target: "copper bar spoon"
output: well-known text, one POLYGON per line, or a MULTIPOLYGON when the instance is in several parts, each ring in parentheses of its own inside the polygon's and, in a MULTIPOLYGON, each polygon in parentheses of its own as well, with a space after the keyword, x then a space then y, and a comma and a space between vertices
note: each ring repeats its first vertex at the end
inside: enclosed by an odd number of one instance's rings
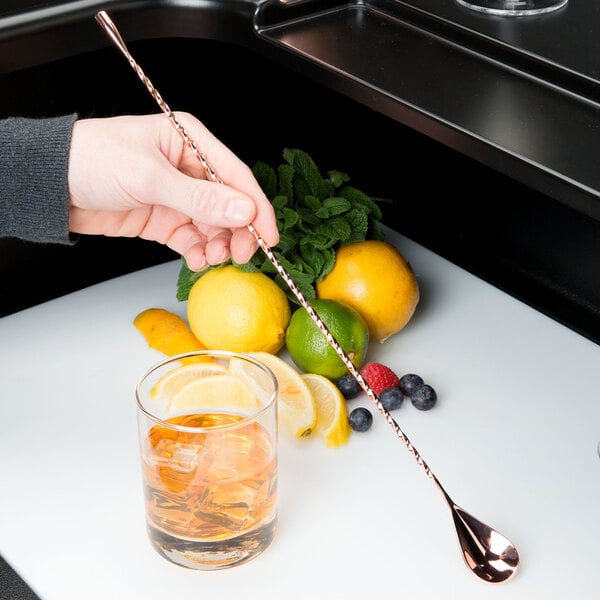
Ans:
MULTIPOLYGON (((349 357, 338 343, 281 264, 253 226, 248 224, 249 230, 262 250, 303 307, 307 310, 310 316, 367 395, 381 413, 427 476, 435 483, 450 509, 465 563, 476 576, 489 583, 500 583, 508 580, 516 574, 520 563, 519 555, 515 547, 506 537, 474 517, 453 502, 420 454, 353 364, 349 357)), ((217 183, 223 183, 204 155, 188 134, 164 100, 129 52, 116 26, 105 11, 101 11, 96 14, 96 19, 111 40, 123 54, 142 82, 196 157, 200 162, 210 178, 217 183)))

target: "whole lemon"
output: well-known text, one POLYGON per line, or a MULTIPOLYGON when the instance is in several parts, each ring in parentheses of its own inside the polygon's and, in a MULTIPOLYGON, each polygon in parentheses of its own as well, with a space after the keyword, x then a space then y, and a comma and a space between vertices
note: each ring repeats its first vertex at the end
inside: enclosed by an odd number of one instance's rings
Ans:
POLYGON ((288 300, 280 287, 265 274, 258 272, 245 272, 233 264, 206 271, 193 285, 188 298, 187 309, 187 317, 190 328, 198 340, 208 349, 217 349, 241 352, 263 352, 275 353, 281 349, 285 341, 285 331, 289 323, 291 312, 288 300))
POLYGON ((388 242, 376 240, 367 240, 342 245, 337 249, 333 269, 315 286, 318 298, 333 299, 344 303, 356 309, 367 323, 371 340, 382 342, 402 329, 409 321, 413 315, 419 300, 419 288, 415 273, 397 248, 388 242))
MULTIPOLYGON (((347 368, 327 339, 311 318, 306 309, 300 307, 293 313, 286 333, 286 346, 290 356, 296 365, 304 372, 318 374, 330 379, 337 379, 347 372, 347 368)), ((360 368, 366 356, 369 340, 369 333, 367 325, 359 313, 352 308, 338 301, 317 298, 311 305, 321 320, 348 356, 356 368, 360 368)))

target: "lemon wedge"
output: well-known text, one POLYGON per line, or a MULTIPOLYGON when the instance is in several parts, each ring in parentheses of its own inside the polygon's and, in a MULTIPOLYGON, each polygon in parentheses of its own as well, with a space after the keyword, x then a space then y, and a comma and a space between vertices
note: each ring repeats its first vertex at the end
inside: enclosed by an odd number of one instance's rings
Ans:
POLYGON ((348 441, 351 431, 347 413, 346 402, 341 392, 333 382, 322 375, 311 373, 305 373, 300 375, 310 390, 316 405, 317 415, 317 423, 316 430, 323 438, 328 447, 339 447, 348 441))
POLYGON ((228 374, 215 374, 196 379, 185 385, 173 395, 167 407, 167 413, 178 413, 199 408, 218 408, 221 412, 224 408, 229 410, 233 408, 242 410, 258 408, 259 403, 255 395, 245 383, 235 376, 228 374))
POLYGON ((208 375, 223 374, 227 372, 225 367, 215 362, 211 363, 197 363, 187 364, 173 369, 164 374, 152 388, 150 392, 151 398, 159 398, 163 397, 170 398, 187 384, 197 379, 208 375))
POLYGON ((311 435, 317 423, 317 413, 314 399, 310 390, 298 371, 285 361, 276 355, 265 352, 251 352, 248 354, 270 368, 277 380, 279 388, 278 411, 280 421, 296 438, 302 438, 311 435))
POLYGON ((274 385, 270 376, 263 370, 247 360, 235 357, 230 360, 229 367, 229 372, 247 385, 253 392, 261 402, 262 405, 267 405, 274 390, 274 385))

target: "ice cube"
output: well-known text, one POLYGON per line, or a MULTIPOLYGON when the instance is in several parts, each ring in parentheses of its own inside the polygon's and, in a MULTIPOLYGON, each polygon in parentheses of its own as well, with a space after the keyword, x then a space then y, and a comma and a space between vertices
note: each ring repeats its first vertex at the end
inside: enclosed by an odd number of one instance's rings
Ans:
POLYGON ((182 473, 190 473, 196 470, 202 455, 202 446, 195 444, 183 444, 172 440, 164 439, 158 443, 154 449, 152 458, 155 465, 160 468, 167 468, 182 473))

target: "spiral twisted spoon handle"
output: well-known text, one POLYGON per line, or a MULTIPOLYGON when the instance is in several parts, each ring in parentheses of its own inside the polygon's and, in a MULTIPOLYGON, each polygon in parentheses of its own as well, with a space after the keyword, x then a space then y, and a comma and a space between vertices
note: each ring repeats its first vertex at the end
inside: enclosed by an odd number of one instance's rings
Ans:
MULTIPOLYGON (((425 473, 436 485, 441 492, 451 511, 465 562, 471 571, 486 582, 496 583, 505 581, 515 574, 519 563, 518 553, 512 544, 503 536, 467 513, 453 502, 420 454, 356 368, 347 354, 342 348, 271 250, 253 226, 248 224, 248 229, 255 239, 257 243, 291 291, 336 352, 345 365, 425 473)), ((101 11, 96 14, 96 19, 112 41, 123 54, 144 85, 203 167, 211 180, 222 184, 223 182, 165 101, 130 53, 117 28, 105 11, 101 11)))

